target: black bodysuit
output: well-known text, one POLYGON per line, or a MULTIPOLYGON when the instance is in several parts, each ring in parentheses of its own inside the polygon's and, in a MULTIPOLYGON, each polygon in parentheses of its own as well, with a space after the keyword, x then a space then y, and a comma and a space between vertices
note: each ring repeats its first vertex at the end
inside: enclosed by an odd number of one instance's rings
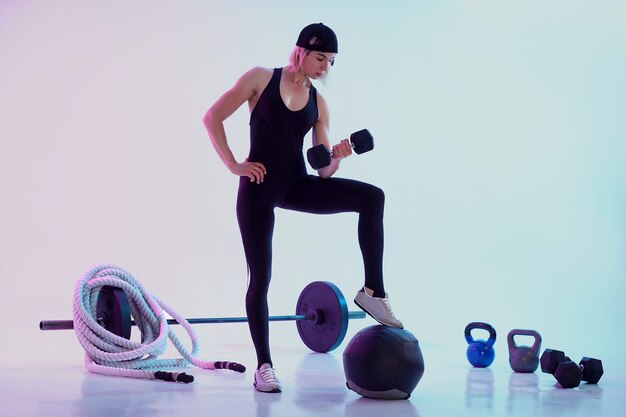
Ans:
POLYGON ((364 262, 365 285, 375 291, 376 296, 384 296, 382 268, 383 248, 383 222, 384 194, 382 190, 366 183, 340 178, 323 178, 307 174, 303 156, 303 139, 318 119, 316 89, 311 85, 309 100, 306 106, 298 111, 292 111, 286 107, 280 93, 281 68, 277 67, 252 112, 250 122, 250 149, 248 161, 263 163, 267 171, 263 182, 258 184, 247 177, 240 177, 237 205, 237 215, 249 271, 249 284, 246 296, 246 308, 251 335, 257 354, 258 366, 264 363, 272 364, 269 346, 269 331, 267 293, 271 277, 272 251, 272 240, 274 224, 274 211, 275 207, 317 214, 330 214, 344 212, 359 212, 358 239, 364 262))

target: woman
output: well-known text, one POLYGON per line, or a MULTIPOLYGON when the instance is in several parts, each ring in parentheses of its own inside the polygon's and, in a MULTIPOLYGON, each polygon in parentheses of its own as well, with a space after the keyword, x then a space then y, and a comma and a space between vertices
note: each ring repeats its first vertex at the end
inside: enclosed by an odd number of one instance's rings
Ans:
POLYGON ((318 176, 308 175, 303 158, 303 138, 311 128, 313 145, 322 144, 329 148, 329 115, 326 102, 313 86, 311 81, 323 78, 333 64, 338 50, 337 38, 333 31, 321 23, 306 26, 300 33, 288 65, 283 68, 269 69, 256 67, 243 74, 232 88, 219 98, 206 113, 203 120, 213 145, 222 161, 231 172, 240 177, 237 204, 237 215, 249 272, 249 283, 246 295, 246 308, 250 330, 258 361, 253 383, 257 390, 265 392, 281 392, 281 385, 273 368, 269 345, 269 329, 267 295, 271 275, 273 221, 275 207, 318 214, 359 212, 358 238, 364 262, 365 284, 354 299, 357 305, 382 324, 402 328, 402 324, 393 314, 384 289, 382 269, 384 193, 378 187, 352 180, 331 178, 339 168, 341 160, 351 155, 352 149, 347 138, 332 147, 331 164, 318 170, 318 176), (229 148, 224 127, 224 120, 231 116, 247 100, 250 111, 250 151, 247 159, 241 163, 237 161, 229 148))

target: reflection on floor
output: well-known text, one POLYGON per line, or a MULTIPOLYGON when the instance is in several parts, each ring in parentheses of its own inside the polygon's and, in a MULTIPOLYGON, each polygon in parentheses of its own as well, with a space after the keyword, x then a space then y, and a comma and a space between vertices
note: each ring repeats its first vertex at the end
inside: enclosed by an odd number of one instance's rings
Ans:
POLYGON ((382 417, 401 416, 414 417, 479 416, 622 416, 626 407, 626 375, 607 372, 598 385, 583 384, 579 388, 567 390, 559 388, 551 376, 542 373, 518 374, 511 372, 505 359, 500 358, 488 369, 473 369, 461 355, 430 346, 422 347, 426 365, 425 374, 409 400, 373 400, 363 398, 346 388, 341 355, 345 344, 335 351, 327 354, 312 353, 295 343, 275 346, 273 351, 278 375, 282 381, 284 390, 282 394, 265 394, 256 392, 252 387, 252 369, 254 361, 249 344, 218 346, 217 359, 244 359, 249 368, 245 374, 223 371, 205 371, 193 368, 186 370, 197 378, 193 384, 186 384, 108 377, 87 373, 76 355, 32 366, 4 366, 0 375, 0 407, 3 416, 80 416, 84 417, 113 416, 255 416, 259 417, 328 416, 382 417))

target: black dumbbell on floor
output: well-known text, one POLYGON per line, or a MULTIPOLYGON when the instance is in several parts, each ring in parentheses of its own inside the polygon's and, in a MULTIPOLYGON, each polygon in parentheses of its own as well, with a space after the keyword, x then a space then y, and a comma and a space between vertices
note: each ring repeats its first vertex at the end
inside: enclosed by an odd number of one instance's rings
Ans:
POLYGON ((602 362, 597 359, 587 357, 583 357, 578 365, 574 362, 561 351, 552 349, 546 349, 543 353, 540 360, 541 368, 544 373, 552 374, 563 388, 574 388, 579 386, 582 380, 590 384, 597 384, 602 376, 603 372, 602 362))
MULTIPOLYGON (((316 170, 330 165, 332 153, 323 143, 310 148, 307 152, 307 159, 312 168, 316 170)), ((374 148, 373 137, 367 129, 364 129, 353 133, 350 137, 350 143, 356 154, 361 154, 369 151, 374 148)))

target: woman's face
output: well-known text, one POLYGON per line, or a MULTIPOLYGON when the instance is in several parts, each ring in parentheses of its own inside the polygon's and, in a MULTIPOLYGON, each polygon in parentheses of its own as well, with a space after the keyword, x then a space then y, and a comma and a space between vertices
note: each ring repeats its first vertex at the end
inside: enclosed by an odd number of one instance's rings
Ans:
POLYGON ((331 53, 315 51, 311 51, 303 58, 301 65, 301 70, 310 78, 317 79, 325 75, 328 71, 329 67, 333 65, 336 54, 335 53, 331 53))

